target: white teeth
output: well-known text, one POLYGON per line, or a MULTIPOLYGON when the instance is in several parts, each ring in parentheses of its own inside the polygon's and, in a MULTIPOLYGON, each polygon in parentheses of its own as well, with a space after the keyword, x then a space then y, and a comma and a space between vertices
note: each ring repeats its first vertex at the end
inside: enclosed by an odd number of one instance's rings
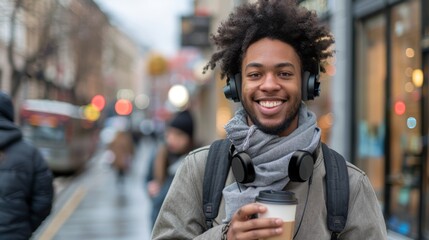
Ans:
POLYGON ((271 108, 278 106, 283 103, 280 101, 260 101, 259 104, 264 107, 271 108))

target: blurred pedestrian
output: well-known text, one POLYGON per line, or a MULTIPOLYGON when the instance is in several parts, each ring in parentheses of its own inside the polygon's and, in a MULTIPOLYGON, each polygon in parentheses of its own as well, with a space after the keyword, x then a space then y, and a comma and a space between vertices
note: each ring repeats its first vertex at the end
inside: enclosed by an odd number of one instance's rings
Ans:
POLYGON ((190 110, 187 110, 176 113, 167 126, 165 134, 165 142, 160 144, 156 155, 151 166, 152 173, 148 174, 154 177, 148 181, 147 187, 148 193, 152 200, 153 205, 151 217, 152 224, 154 224, 165 197, 169 189, 174 176, 182 161, 189 151, 194 148, 194 122, 190 110))
POLYGON ((114 135, 112 141, 109 143, 108 148, 112 154, 112 165, 115 170, 117 174, 117 180, 119 184, 123 184, 126 174, 128 173, 134 154, 134 142, 131 133, 128 131, 127 122, 122 123, 124 124, 118 124, 115 126, 114 135))
POLYGON ((36 148, 23 140, 21 131, 14 123, 14 108, 10 96, 0 91, 0 239, 11 239, 15 240, 24 239, 29 239, 33 233, 41 224, 50 213, 53 201, 53 176, 42 156, 36 148))

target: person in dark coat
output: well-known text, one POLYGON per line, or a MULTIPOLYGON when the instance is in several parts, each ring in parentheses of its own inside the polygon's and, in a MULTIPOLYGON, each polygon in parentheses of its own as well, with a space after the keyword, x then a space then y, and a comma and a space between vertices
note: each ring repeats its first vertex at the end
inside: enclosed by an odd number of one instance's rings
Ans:
POLYGON ((33 146, 23 140, 21 131, 14 123, 14 110, 11 99, 8 95, 0 91, 0 239, 29 239, 33 233, 41 224, 46 217, 50 214, 53 201, 53 176, 39 151, 33 146))
POLYGON ((158 149, 154 159, 152 161, 150 168, 152 172, 151 179, 148 179, 147 189, 149 195, 152 200, 152 209, 151 218, 152 224, 154 224, 172 181, 176 172, 187 153, 195 147, 194 138, 194 121, 191 113, 188 109, 183 111, 177 112, 168 124, 165 134, 165 141, 158 149))

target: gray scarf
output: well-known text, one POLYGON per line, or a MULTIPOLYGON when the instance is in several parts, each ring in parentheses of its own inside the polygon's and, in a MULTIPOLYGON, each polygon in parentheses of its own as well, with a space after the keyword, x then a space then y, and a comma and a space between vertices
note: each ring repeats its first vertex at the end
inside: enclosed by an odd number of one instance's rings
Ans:
POLYGON ((285 137, 281 137, 265 133, 258 129, 257 125, 247 126, 247 114, 243 109, 239 109, 231 120, 226 124, 225 129, 228 137, 238 152, 245 151, 252 159, 255 169, 256 177, 254 182, 244 184, 240 184, 240 190, 236 182, 224 188, 223 193, 225 199, 226 217, 223 221, 228 222, 240 206, 253 202, 259 191, 267 189, 278 190, 282 190, 289 181, 288 172, 289 161, 293 153, 297 150, 305 150, 311 152, 315 151, 320 140, 320 130, 316 125, 316 118, 315 114, 307 110, 306 104, 302 103, 299 112, 299 119, 298 128, 294 130, 291 134, 285 137))

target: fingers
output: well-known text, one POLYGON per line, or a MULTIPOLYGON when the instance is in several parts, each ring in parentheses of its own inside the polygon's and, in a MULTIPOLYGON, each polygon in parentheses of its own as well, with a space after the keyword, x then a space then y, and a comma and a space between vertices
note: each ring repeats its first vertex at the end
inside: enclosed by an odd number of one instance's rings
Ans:
POLYGON ((236 220, 242 221, 246 221, 254 215, 264 213, 268 210, 267 209, 265 206, 259 204, 253 203, 252 204, 248 204, 238 209, 236 213, 234 214, 233 219, 236 218, 236 220))
POLYGON ((281 227, 283 223, 282 219, 274 218, 251 218, 252 215, 263 213, 267 210, 264 206, 257 204, 249 204, 240 208, 234 215, 231 221, 230 227, 228 233, 228 239, 257 239, 270 237, 280 235, 283 231, 281 227))
POLYGON ((243 222, 239 222, 231 223, 228 233, 231 233, 232 238, 227 238, 230 239, 262 239, 267 238, 278 235, 282 234, 283 229, 281 228, 282 224, 282 220, 273 218, 269 219, 257 218, 259 219, 251 219, 247 221, 243 222))

